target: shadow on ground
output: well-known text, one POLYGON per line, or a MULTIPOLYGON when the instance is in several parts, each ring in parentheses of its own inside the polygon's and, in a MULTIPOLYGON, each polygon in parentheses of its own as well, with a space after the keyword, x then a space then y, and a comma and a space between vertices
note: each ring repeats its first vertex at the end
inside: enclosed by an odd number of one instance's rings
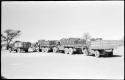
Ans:
MULTIPOLYGON (((19 52, 22 53, 34 53, 32 52, 27 52, 21 51, 23 52, 19 52)), ((10 52, 13 53, 18 53, 19 54, 18 52, 14 51, 10 52)))
POLYGON ((118 57, 122 57, 122 55, 115 55, 111 56, 102 56, 100 57, 107 58, 113 58, 118 57))
MULTIPOLYGON (((107 56, 102 55, 98 58, 111 58, 120 57, 124 57, 121 55, 119 55, 107 56)), ((94 55, 89 55, 94 57, 96 56, 94 55)))

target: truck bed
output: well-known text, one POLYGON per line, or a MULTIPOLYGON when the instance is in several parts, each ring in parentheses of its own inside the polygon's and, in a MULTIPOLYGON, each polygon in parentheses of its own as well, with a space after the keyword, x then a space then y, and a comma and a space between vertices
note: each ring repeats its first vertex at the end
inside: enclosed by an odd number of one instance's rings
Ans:
POLYGON ((19 48, 19 47, 22 48, 28 48, 32 45, 31 44, 30 42, 16 42, 15 44, 14 42, 14 47, 19 48))
POLYGON ((91 44, 90 48, 93 49, 113 49, 119 46, 121 43, 119 40, 101 40, 99 41, 92 41, 91 44))

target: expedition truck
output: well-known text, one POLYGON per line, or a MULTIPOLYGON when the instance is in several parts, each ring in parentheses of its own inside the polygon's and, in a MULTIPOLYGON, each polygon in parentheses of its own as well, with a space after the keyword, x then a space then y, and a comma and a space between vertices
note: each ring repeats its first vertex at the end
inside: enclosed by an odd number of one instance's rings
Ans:
POLYGON ((95 41, 91 41, 90 44, 88 52, 86 49, 84 50, 83 51, 84 54, 88 56, 89 55, 95 55, 95 57, 100 57, 102 55, 109 56, 113 56, 113 50, 119 46, 120 45, 120 41, 116 40, 99 40, 95 41))
POLYGON ((47 52, 51 51, 55 53, 58 52, 64 52, 66 54, 73 54, 74 52, 81 53, 82 53, 82 48, 86 46, 84 46, 84 41, 82 39, 78 38, 70 38, 66 39, 64 38, 60 40, 47 41, 43 40, 39 40, 38 42, 40 50, 40 51, 44 52, 48 53, 47 52))
POLYGON ((60 50, 64 51, 65 54, 72 54, 76 52, 77 53, 82 53, 88 56, 91 55, 95 55, 95 57, 100 57, 102 55, 109 56, 113 56, 113 50, 119 46, 120 44, 121 46, 121 41, 117 40, 103 40, 89 41, 86 42, 85 40, 77 38, 70 38, 66 39, 63 39, 59 41, 60 43, 61 44, 55 47, 56 51, 62 51, 60 50))
POLYGON ((38 40, 39 52, 44 52, 45 53, 49 52, 53 52, 54 46, 55 48, 58 44, 58 41, 56 40, 50 40, 52 41, 48 40, 49 41, 42 40, 38 40))
POLYGON ((56 41, 46 41, 44 40, 38 41, 40 48, 40 49, 42 52, 46 52, 51 51, 55 53, 58 52, 64 52, 66 54, 82 53, 88 56, 91 55, 95 55, 95 57, 100 57, 101 55, 112 56, 113 56, 113 52, 114 48, 115 48, 119 45, 119 41, 117 40, 102 40, 90 41, 86 42, 90 45, 89 46, 85 44, 85 40, 78 38, 69 38, 67 39, 63 38, 63 39, 56 41))
POLYGON ((64 52, 66 54, 75 54, 73 53, 81 54, 82 53, 82 49, 85 49, 85 43, 84 45, 85 41, 83 39, 77 38, 70 38, 66 39, 64 38, 60 40, 59 40, 58 44, 59 43, 56 47, 54 47, 55 50, 53 51, 58 52, 64 52))
POLYGON ((30 42, 26 42, 16 41, 14 43, 10 45, 9 49, 10 53, 11 51, 15 51, 19 53, 22 51, 28 52, 28 50, 31 46, 31 43, 30 42))

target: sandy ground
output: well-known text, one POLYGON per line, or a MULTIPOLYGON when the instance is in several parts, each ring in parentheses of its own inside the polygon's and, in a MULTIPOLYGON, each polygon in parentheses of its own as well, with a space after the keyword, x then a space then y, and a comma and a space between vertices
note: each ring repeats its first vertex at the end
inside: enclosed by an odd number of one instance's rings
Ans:
POLYGON ((67 55, 60 53, 46 53, 46 54, 41 52, 27 53, 10 53, 7 51, 1 51, 1 73, 3 77, 10 79, 124 79, 124 48, 123 46, 114 50, 114 56, 112 57, 103 57, 97 58, 93 56, 78 55, 67 55))

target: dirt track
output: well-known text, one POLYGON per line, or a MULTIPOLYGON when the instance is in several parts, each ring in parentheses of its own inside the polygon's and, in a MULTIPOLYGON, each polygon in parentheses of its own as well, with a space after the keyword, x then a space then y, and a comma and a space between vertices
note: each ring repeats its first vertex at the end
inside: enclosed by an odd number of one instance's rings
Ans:
POLYGON ((2 65, 1 66, 1 70, 2 75, 6 78, 13 79, 19 79, 17 78, 26 79, 28 78, 33 79, 31 78, 40 79, 38 78, 46 79, 44 78, 51 79, 58 79, 56 78, 63 79, 123 79, 124 77, 124 47, 120 47, 114 51, 114 56, 112 57, 105 57, 97 58, 93 56, 77 55, 67 55, 59 53, 47 53, 47 54, 40 52, 39 54, 38 52, 32 53, 11 53, 11 54, 7 51, 2 51, 1 60, 2 65))

